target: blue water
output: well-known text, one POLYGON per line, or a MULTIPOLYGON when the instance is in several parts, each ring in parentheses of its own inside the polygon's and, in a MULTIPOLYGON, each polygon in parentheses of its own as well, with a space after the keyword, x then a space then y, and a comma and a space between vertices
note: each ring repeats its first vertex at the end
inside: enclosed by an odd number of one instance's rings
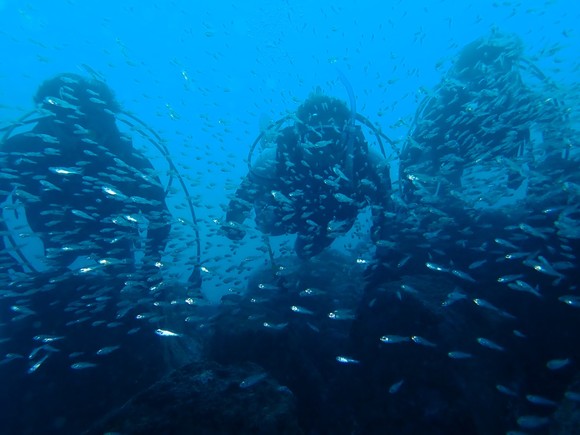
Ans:
MULTIPOLYGON (((222 296, 244 292, 255 271, 270 267, 261 237, 251 238, 233 252, 231 242, 217 232, 231 194, 246 172, 249 147, 265 124, 291 113, 318 85, 326 92, 348 102, 349 96, 335 69, 342 70, 355 91, 357 110, 381 128, 384 133, 399 143, 406 137, 418 104, 439 81, 462 46, 496 28, 519 35, 525 44, 525 54, 564 90, 577 84, 580 9, 574 1, 474 1, 466 4, 453 1, 416 1, 308 2, 304 1, 216 2, 169 1, 161 2, 59 0, 25 2, 0 0, 0 51, 4 56, 0 68, 0 127, 9 123, 33 109, 32 97, 41 82, 61 72, 98 73, 115 92, 124 109, 138 116, 162 136, 192 195, 201 233, 203 280, 202 292, 208 303, 218 305, 222 296)), ((99 417, 108 412, 106 391, 83 396, 77 410, 59 408, 58 402, 69 403, 76 390, 53 386, 74 383, 78 373, 55 364, 27 376, 25 366, 14 368, 13 363, 0 366, 0 382, 18 372, 15 390, 22 394, 21 408, 0 404, 5 433, 76 433, 91 426, 97 417, 85 409, 99 408, 99 417), (38 412, 40 419, 31 418, 55 390, 54 411, 38 412), (36 387, 40 392, 41 400, 34 400, 36 387)), ((562 321, 567 333, 559 330, 557 310, 544 318, 550 328, 546 336, 562 338, 564 352, 550 354, 548 359, 567 358, 578 339, 580 310, 564 306, 576 312, 562 321)), ((334 242, 336 251, 371 262, 373 253, 368 250, 368 215, 360 217, 360 229, 334 242)), ((68 339, 88 349, 117 344, 122 338, 111 328, 106 337, 89 329, 68 339)), ((167 262, 173 281, 182 284, 189 275, 188 261, 196 255, 190 247, 167 262)), ((380 336, 392 332, 368 324, 349 334, 357 340, 345 349, 367 355, 368 347, 362 343, 370 330, 378 348, 380 336)), ((133 369, 113 354, 103 370, 107 379, 126 378, 133 369)), ((364 408, 365 393, 342 382, 333 383, 333 394, 356 397, 354 408, 364 408)), ((499 383, 517 378, 517 369, 535 348, 531 345, 516 352, 505 379, 493 380, 499 383)), ((190 220, 181 190, 176 188, 168 200, 174 216, 190 220)), ((370 362, 373 372, 359 378, 371 384, 374 379, 387 390, 401 378, 391 378, 370 362)), ((407 396, 408 403, 433 406, 424 415, 438 414, 437 398, 425 399, 431 393, 418 387, 417 397, 407 396)), ((354 310, 371 301, 362 297, 364 265, 358 271, 357 297, 345 297, 343 303, 354 310)), ((146 376, 125 391, 112 389, 117 405, 152 383, 146 376)), ((135 140, 161 171, 167 168, 164 159, 138 135, 135 140)), ((291 255, 291 237, 282 237, 271 240, 275 256, 291 255)), ((160 356, 144 353, 133 363, 161 367, 160 356)), ((429 370, 412 380, 407 376, 400 389, 413 388, 429 379, 429 370)), ((516 426, 513 416, 535 411, 524 409, 506 416, 501 433, 516 426)), ((552 393, 560 400, 565 383, 574 377, 568 373, 566 381, 536 394, 552 393)), ((148 346, 149 338, 140 338, 130 344, 133 355, 148 346)), ((185 245, 179 234, 191 242, 194 233, 187 229, 174 235, 178 249, 185 245)), ((397 178, 398 170, 394 152, 387 145, 393 179, 397 178)), ((324 433, 324 429, 315 424, 302 426, 306 433, 324 433)), ((212 349, 215 357, 225 363, 239 362, 212 349)), ((303 279, 317 281, 321 277, 307 270, 303 279)), ((328 277, 341 267, 329 260, 328 277)), ((504 303, 522 315, 526 314, 511 300, 504 303)), ((183 331, 183 323, 158 325, 183 331)), ((0 344, 0 356, 12 351, 4 342, 0 344)), ((336 372, 335 361, 328 372, 337 377, 350 375, 336 372)), ((255 359, 272 374, 266 358, 255 359)), ((313 415, 301 414, 302 422, 313 422, 313 415)), ((379 354, 375 360, 388 365, 388 358, 379 354)), ((493 336, 493 323, 481 328, 493 336)), ((198 348, 192 345, 187 349, 199 357, 198 348)), ((375 433, 381 433, 382 421, 379 417, 375 433)), ((564 286, 572 289, 575 281, 571 278, 564 286)), ((400 358, 423 358, 423 355, 405 355, 400 358)), ((533 306, 529 311, 542 313, 541 307, 533 306)), ((246 318, 236 312, 231 315, 241 321, 246 318)), ((337 356, 343 350, 332 349, 328 353, 337 356)), ((323 421, 333 420, 327 409, 323 421)), ((328 347, 344 342, 328 340, 328 347)), ((316 349, 316 345, 308 342, 305 349, 316 349)), ((159 338, 152 333, 150 340, 156 344, 159 338)), ((462 388, 448 394, 461 396, 462 388)), ((47 309, 48 318, 59 315, 47 309)), ((282 385, 289 382, 288 377, 277 381, 282 385)), ((283 298, 283 303, 294 304, 294 300, 283 298)), ((178 289, 171 297, 180 298, 178 289)), ((285 313, 278 322, 288 320, 285 313)))

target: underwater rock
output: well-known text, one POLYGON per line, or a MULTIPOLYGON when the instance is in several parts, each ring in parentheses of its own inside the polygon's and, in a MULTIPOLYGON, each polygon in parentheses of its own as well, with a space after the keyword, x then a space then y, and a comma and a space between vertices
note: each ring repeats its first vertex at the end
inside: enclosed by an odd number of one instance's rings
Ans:
POLYGON ((87 432, 87 435, 107 433, 132 434, 231 434, 301 434, 294 415, 294 398, 288 389, 277 384, 261 367, 250 363, 233 366, 226 366, 211 362, 196 362, 174 371, 146 390, 136 395, 120 409, 111 413, 87 432))

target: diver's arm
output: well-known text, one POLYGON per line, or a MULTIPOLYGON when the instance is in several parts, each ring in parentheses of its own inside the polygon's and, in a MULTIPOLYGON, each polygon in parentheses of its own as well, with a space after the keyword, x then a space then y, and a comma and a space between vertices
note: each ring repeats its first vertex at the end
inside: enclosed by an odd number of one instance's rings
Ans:
POLYGON ((149 222, 147 230, 147 238, 145 242, 144 252, 145 256, 144 261, 147 267, 153 267, 160 261, 168 241, 171 228, 172 217, 166 203, 166 197, 164 188, 152 164, 143 154, 132 147, 131 141, 119 140, 116 150, 121 152, 123 162, 128 165, 128 173, 130 177, 135 179, 130 183, 133 187, 130 192, 144 201, 138 206, 149 222), (121 144, 125 149, 120 148, 121 144))
POLYGON ((13 230, 11 230, 4 218, 4 207, 11 205, 6 203, 12 196, 11 203, 14 204, 13 191, 18 187, 26 187, 27 183, 36 182, 25 178, 22 173, 30 170, 30 166, 18 166, 17 162, 24 154, 33 150, 31 139, 20 134, 11 137, 1 144, 0 153, 0 275, 7 277, 10 269, 20 272, 26 271, 23 261, 16 258, 10 252, 16 250, 17 256, 20 255, 14 236, 13 230))
POLYGON ((22 134, 11 137, 0 145, 0 204, 4 203, 14 189, 16 185, 26 183, 21 174, 23 169, 17 165, 17 160, 25 155, 24 154, 33 150, 30 144, 31 138, 26 138, 22 134))
POLYGON ((161 198, 157 198, 156 201, 161 204, 159 206, 148 210, 147 217, 150 222, 149 224, 147 240, 147 248, 146 253, 150 254, 153 259, 160 259, 168 242, 170 233, 172 216, 167 207, 164 196, 161 198))
POLYGON ((277 180, 276 165, 276 150, 272 148, 264 151, 250 172, 245 176, 230 202, 226 212, 226 222, 222 228, 227 236, 233 240, 239 240, 244 237, 245 233, 240 227, 249 215, 257 199, 262 198, 270 194, 272 187, 277 180))
MULTIPOLYGON (((144 189, 143 196, 151 201, 144 210, 149 221, 149 225, 147 233, 147 237, 145 254, 155 262, 159 261, 163 253, 168 242, 171 228, 172 216, 167 206, 165 191, 162 186, 159 179, 155 177, 154 184, 147 185, 144 189)), ((151 164, 147 161, 148 165, 151 164)))
POLYGON ((371 182, 363 186, 363 192, 368 199, 370 204, 372 217, 371 234, 371 239, 376 242, 382 239, 388 226, 387 218, 387 214, 391 206, 390 198, 391 190, 390 167, 384 158, 373 152, 368 153, 369 158, 367 163, 368 173, 368 180, 371 182))
POLYGON ((10 231, 3 217, 5 204, 9 197, 13 188, 12 181, 13 174, 5 169, 8 169, 7 160, 7 156, 0 154, 0 206, 3 208, 0 208, 0 273, 4 276, 8 276, 8 271, 14 263, 12 256, 8 252, 10 248, 6 241, 10 233, 10 231))
POLYGON ((226 221, 242 224, 251 211, 254 202, 257 198, 259 194, 263 189, 261 189, 259 183, 257 183, 254 176, 251 173, 245 176, 230 202, 226 214, 226 221))
POLYGON ((10 195, 14 187, 14 181, 18 181, 19 175, 9 170, 9 166, 7 164, 7 158, 0 153, 0 205, 4 204, 10 195))
POLYGON ((222 226, 222 230, 225 235, 232 240, 242 240, 245 236, 245 230, 241 228, 243 223, 250 213, 253 206, 254 202, 263 191, 263 187, 255 180, 253 175, 250 173, 244 178, 236 191, 227 208, 225 222, 222 226))
POLYGON ((169 239, 172 218, 165 202, 164 188, 158 186, 150 186, 143 187, 139 194, 142 198, 146 198, 148 202, 140 206, 141 213, 143 213, 148 222, 147 231, 147 235, 143 245, 143 251, 144 255, 142 261, 141 272, 147 282, 147 286, 151 288, 158 285, 163 281, 162 268, 162 258, 169 239))

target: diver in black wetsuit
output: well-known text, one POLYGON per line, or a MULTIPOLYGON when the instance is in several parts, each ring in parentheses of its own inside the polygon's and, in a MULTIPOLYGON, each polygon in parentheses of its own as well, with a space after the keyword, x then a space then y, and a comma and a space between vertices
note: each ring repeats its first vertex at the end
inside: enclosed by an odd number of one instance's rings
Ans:
MULTIPOLYGON (((0 360, 5 379, 0 397, 5 412, 0 424, 4 433, 80 433, 113 408, 119 407, 138 391, 146 388, 175 364, 181 364, 190 353, 178 350, 175 345, 157 341, 153 329, 179 315, 167 308, 168 293, 174 291, 184 298, 187 291, 200 289, 199 253, 187 287, 173 286, 165 281, 161 262, 168 240, 172 219, 166 204, 166 187, 162 185, 151 162, 119 130, 117 123, 125 123, 156 147, 167 160, 172 176, 179 181, 187 199, 187 189, 159 136, 137 118, 123 111, 105 83, 73 74, 61 74, 41 84, 34 99, 37 109, 6 129, 0 148, 0 188, 3 211, 0 222, 4 228, 0 253, 0 281, 4 285, 0 306, 0 334, 8 349, 0 360), (28 234, 42 241, 42 252, 36 255, 26 243, 28 234)), ((194 225, 193 205, 189 202, 194 225)))
MULTIPOLYGON (((79 257, 90 257, 98 267, 121 264, 124 271, 134 269, 136 248, 144 253, 142 269, 149 277, 159 271, 160 261, 168 239, 171 217, 165 202, 165 192, 151 164, 117 128, 115 114, 121 110, 112 92, 105 83, 73 74, 61 74, 41 84, 34 99, 42 115, 32 130, 9 137, 1 145, 0 150, 2 203, 7 200, 10 208, 17 203, 24 208, 27 222, 34 234, 42 240, 45 253, 44 266, 56 270, 64 269, 79 257), (140 235, 146 231, 147 237, 140 235)), ((12 270, 18 270, 18 264, 12 262, 12 270)))
POLYGON ((282 129, 276 138, 275 147, 265 150, 256 164, 242 182, 229 205, 223 230, 231 240, 241 240, 245 235, 243 224, 251 210, 255 210, 257 227, 264 233, 272 235, 297 234, 295 247, 298 257, 306 259, 312 257, 330 245, 335 238, 349 231, 361 209, 371 205, 373 217, 372 239, 376 242, 379 227, 383 225, 384 214, 388 207, 390 187, 389 168, 381 158, 370 150, 360 127, 354 125, 352 113, 342 101, 319 93, 314 93, 298 109, 293 120, 293 124, 282 129))
POLYGON ((570 134, 566 108, 561 103, 557 87, 546 78, 541 71, 525 57, 523 43, 519 37, 494 31, 490 35, 480 38, 465 46, 456 58, 452 67, 436 88, 420 105, 407 141, 401 153, 400 178, 402 197, 408 203, 422 203, 441 204, 445 209, 459 198, 458 207, 461 207, 463 189, 470 184, 463 179, 468 169, 501 170, 507 173, 505 181, 495 178, 492 183, 502 183, 506 190, 519 188, 528 168, 545 170, 555 163, 562 164, 570 134))

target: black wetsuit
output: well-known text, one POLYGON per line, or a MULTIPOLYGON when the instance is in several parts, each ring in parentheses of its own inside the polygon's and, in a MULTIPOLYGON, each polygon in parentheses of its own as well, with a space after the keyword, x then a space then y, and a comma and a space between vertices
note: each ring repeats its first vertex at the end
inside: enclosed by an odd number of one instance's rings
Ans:
POLYGON ((95 141, 88 134, 73 134, 69 128, 62 128, 58 120, 47 118, 38 123, 31 132, 18 134, 8 139, 0 148, 3 173, 9 175, 0 179, 4 199, 11 195, 24 205, 27 220, 34 233, 42 239, 49 264, 57 268, 65 267, 77 257, 92 255, 98 258, 112 258, 132 264, 136 245, 140 242, 138 221, 146 217, 147 237, 143 250, 149 263, 158 261, 166 245, 170 227, 170 215, 165 203, 164 190, 153 171, 151 164, 145 157, 134 149, 130 141, 122 137, 114 124, 103 130, 95 141))
POLYGON ((263 231, 273 235, 297 233, 296 250, 298 255, 306 258, 315 255, 331 244, 337 236, 345 233, 352 227, 360 210, 368 205, 372 206, 373 222, 372 235, 374 240, 384 222, 384 214, 389 205, 390 181, 388 167, 369 153, 368 146, 360 129, 356 130, 353 146, 354 154, 351 172, 344 162, 345 158, 332 157, 333 163, 313 159, 307 160, 304 155, 306 151, 298 144, 300 140, 294 127, 287 127, 279 135, 277 141, 276 160, 265 174, 250 173, 246 176, 230 204, 226 217, 227 221, 242 223, 254 206, 258 227, 265 228, 267 222, 275 223, 263 231))

